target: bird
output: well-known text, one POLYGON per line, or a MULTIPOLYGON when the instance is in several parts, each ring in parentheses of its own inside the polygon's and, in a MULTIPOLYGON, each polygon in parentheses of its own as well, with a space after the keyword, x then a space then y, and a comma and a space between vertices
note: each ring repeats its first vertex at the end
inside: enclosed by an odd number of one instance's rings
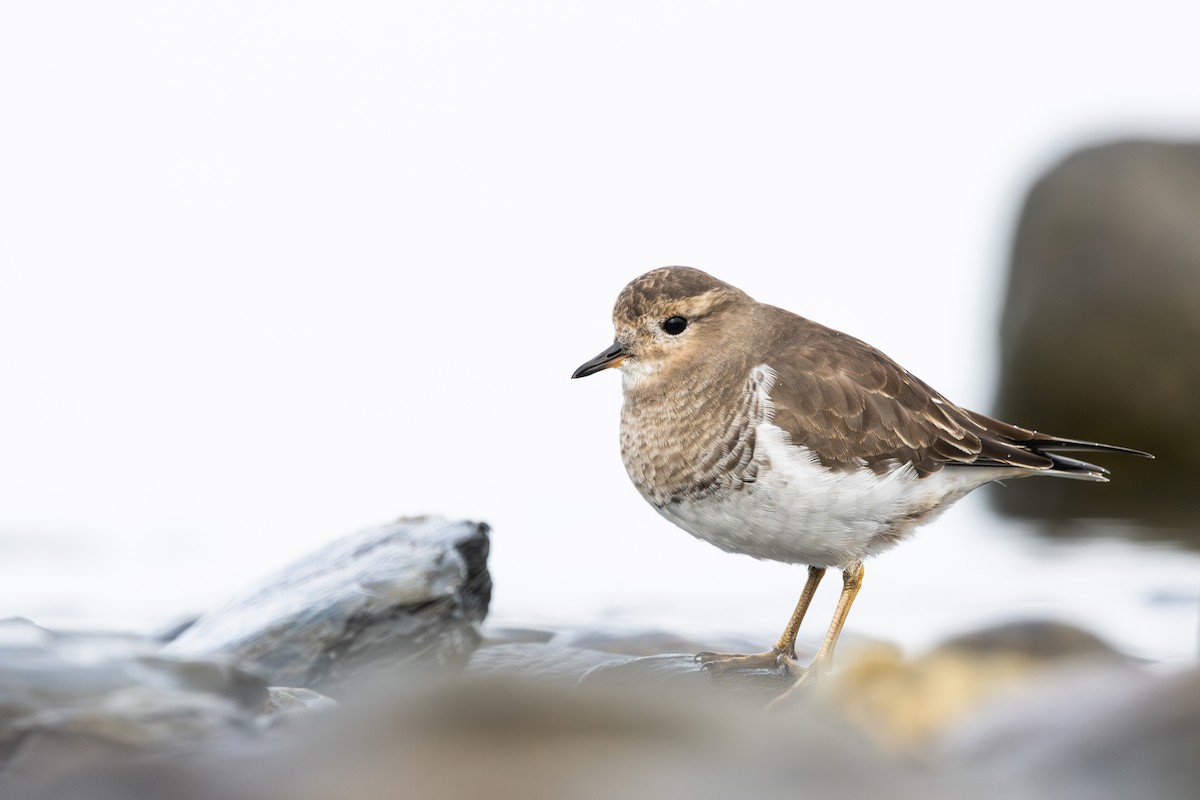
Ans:
POLYGON ((865 559, 893 547, 972 490, 991 482, 1030 476, 1049 476, 1096 482, 1107 482, 1105 468, 1060 453, 1075 451, 1112 452, 1153 458, 1143 451, 1039 433, 960 407, 867 342, 756 299, 697 268, 674 266, 652 270, 634 279, 620 292, 611 315, 616 336, 612 345, 577 368, 571 378, 583 378, 616 367, 621 373, 620 449, 626 472, 639 493, 661 515, 690 534, 727 552, 808 567, 807 581, 782 635, 768 651, 750 654, 703 652, 694 656, 706 671, 772 669, 796 679, 777 701, 830 670, 837 641, 863 581, 865 559), (820 581, 828 569, 841 570, 842 587, 832 620, 816 653, 807 666, 798 662, 795 647, 798 632, 820 581))

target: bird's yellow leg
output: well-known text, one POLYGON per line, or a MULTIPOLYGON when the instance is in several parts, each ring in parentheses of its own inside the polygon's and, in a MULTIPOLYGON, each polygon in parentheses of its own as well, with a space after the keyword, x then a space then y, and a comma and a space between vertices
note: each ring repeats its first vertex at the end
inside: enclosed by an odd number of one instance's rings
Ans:
POLYGON ((818 677, 828 671, 832 664, 833 653, 850 609, 861 587, 864 571, 862 563, 855 560, 843 570, 843 589, 838 601, 833 618, 825 638, 816 655, 807 669, 802 672, 794 684, 768 706, 774 708, 784 702, 813 676, 818 677))
POLYGON ((703 652, 696 655, 695 659, 704 665, 704 669, 717 673, 738 669, 776 668, 783 664, 794 670, 798 666, 795 660, 795 642, 799 629, 821 579, 826 570, 820 567, 809 567, 805 587, 787 626, 774 647, 767 651, 750 655, 703 652))
POLYGON ((808 577, 801 596, 786 628, 773 649, 777 652, 795 659, 795 643, 800 627, 821 580, 825 573, 825 567, 810 567, 808 569, 808 577))

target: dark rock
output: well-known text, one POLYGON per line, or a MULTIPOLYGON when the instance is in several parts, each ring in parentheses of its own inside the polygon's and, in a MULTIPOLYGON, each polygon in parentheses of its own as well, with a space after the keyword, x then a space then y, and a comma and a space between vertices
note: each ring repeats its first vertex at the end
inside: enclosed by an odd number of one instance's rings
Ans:
POLYGON ((1086 659, 1098 662, 1127 662, 1129 658, 1092 633, 1076 626, 1052 620, 1025 620, 1006 623, 956 636, 942 642, 937 649, 969 652, 978 655, 1001 655, 1020 656, 1039 661, 1051 661, 1067 659, 1086 659))
POLYGON ((231 656, 278 686, 328 687, 373 670, 384 670, 401 665, 435 667, 465 665, 481 639, 478 628, 488 609, 492 584, 486 563, 489 541, 486 524, 420 516, 364 531, 336 541, 288 567, 198 621, 162 650, 171 655, 231 656))
POLYGON ((1200 144, 1127 141, 1083 150, 1062 161, 1037 182, 1027 196, 1016 233, 1001 331, 1001 376, 996 416, 1044 431, 1151 451, 1158 460, 1096 456, 1115 472, 1112 485, 1099 488, 1067 480, 1027 481, 1017 488, 990 493, 998 508, 1012 514, 1060 519, 1109 516, 1188 525, 1196 542, 1195 523, 1200 517, 1200 419, 1195 410, 1200 381, 1200 144))

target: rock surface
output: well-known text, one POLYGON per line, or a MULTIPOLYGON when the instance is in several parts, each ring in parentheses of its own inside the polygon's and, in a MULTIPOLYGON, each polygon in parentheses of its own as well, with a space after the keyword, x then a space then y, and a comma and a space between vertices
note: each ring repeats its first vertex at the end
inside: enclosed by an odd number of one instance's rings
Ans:
POLYGON ((254 718, 268 698, 267 686, 258 678, 222 661, 173 658, 153 654, 154 643, 133 638, 53 633, 22 619, 0 621, 0 773, 7 778, 30 776, 44 778, 104 764, 114 759, 170 755, 219 737, 247 738, 254 735, 254 718))
POLYGON ((604 663, 585 673, 580 680, 581 685, 592 687, 616 687, 636 685, 640 687, 673 693, 686 692, 724 692, 755 700, 763 707, 790 687, 794 678, 780 671, 771 669, 750 669, 730 671, 718 674, 710 672, 697 663, 691 652, 638 657, 604 663))
MULTIPOLYGON (((706 671, 695 659, 695 654, 702 651, 751 653, 764 648, 739 637, 716 637, 701 641, 658 630, 623 630, 595 626, 560 632, 527 630, 510 631, 490 630, 487 643, 477 651, 470 664, 471 671, 478 673, 507 673, 561 685, 616 686, 638 685, 672 689, 684 687, 712 687, 760 698, 765 702, 788 687, 788 677, 775 670, 745 670, 718 675, 706 671)), ((812 653, 800 653, 802 660, 811 657, 812 653)))
MULTIPOLYGON (((788 681, 771 671, 715 676, 699 671, 691 655, 632 655, 684 640, 661 632, 493 630, 465 672, 429 671, 368 675, 343 687, 336 703, 302 688, 266 690, 260 680, 211 665, 164 665, 135 646, 130 662, 96 657, 96 649, 73 639, 66 647, 88 663, 71 674, 45 669, 2 680, 6 726, 24 719, 17 748, 9 734, 5 752, 19 756, 0 772, 0 794, 8 800, 325 800, 384 800, 397 794, 426 798, 640 798, 819 797, 1074 800, 1149 796, 1170 800, 1194 797, 1200 739, 1200 669, 1158 675, 1115 653, 1094 636, 1062 624, 1034 621, 973 632, 912 658, 883 643, 849 640, 840 651, 838 669, 771 714, 763 707, 788 681), (136 665, 136 682, 112 664, 136 665), (32 693, 41 680, 51 689, 32 693)), ((26 623, 1 631, 0 663, 12 663, 12 652, 44 652, 56 636, 26 623)), ((696 642, 700 649, 727 649, 728 642, 696 642)), ((130 646, 100 638, 103 647, 117 651, 130 646)))
POLYGON ((916 657, 905 657, 896 647, 882 643, 863 643, 845 650, 841 668, 830 680, 830 700, 884 750, 925 758, 935 753, 943 743, 994 705, 1004 705, 1033 687, 1056 683, 1064 676, 1102 676, 1107 681, 1123 676, 1135 681, 1140 675, 1129 658, 1123 656, 1094 635, 1065 623, 1036 620, 1003 624, 957 636, 916 657))
POLYGON ((510 672, 467 676, 450 684, 373 698, 369 712, 346 718, 347 727, 322 732, 307 744, 307 755, 272 782, 271 800, 385 800, 402 795, 436 800, 478 797, 529 800, 587 800, 602 798, 717 800, 736 798, 852 797, 875 800, 955 798, 939 776, 932 778, 878 752, 834 713, 815 706, 790 715, 765 715, 759 705, 736 702, 728 695, 706 691, 680 695, 633 683, 578 687, 531 683, 510 672))
POLYGON ((318 710, 330 710, 337 707, 337 702, 327 697, 309 689, 289 687, 270 687, 268 691, 268 697, 262 709, 263 713, 267 715, 287 714, 299 711, 318 710))
POLYGON ((848 637, 839 647, 835 669, 768 713, 765 706, 792 683, 774 669, 710 674, 693 660, 696 650, 753 651, 760 647, 733 638, 695 641, 666 632, 592 628, 562 631, 493 627, 466 669, 393 669, 424 657, 439 665, 465 660, 487 607, 486 528, 423 518, 359 534, 315 555, 181 635, 206 657, 158 654, 153 638, 57 634, 22 620, 0 623, 0 796, 8 800, 382 800, 395 797, 589 800, 602 797, 707 799, 821 797, 1007 800, 1114 800, 1134 796, 1191 800, 1200 781, 1200 668, 1168 674, 1145 668, 1083 630, 1043 619, 966 633, 914 658, 885 643, 848 637), (244 641, 273 643, 264 673, 311 676, 317 663, 336 700, 302 686, 268 687, 263 680, 220 659, 233 655, 247 659, 244 641), (350 616, 367 635, 346 660, 314 658, 328 641, 341 641, 350 616), (297 607, 306 597, 322 601, 307 615, 297 607), (338 597, 350 607, 329 608, 338 597))
POLYGON ((1113 483, 1100 489, 1070 481, 1028 481, 1018 489, 989 494, 999 509, 1018 515, 1061 518, 1111 516, 1171 523, 1194 523, 1200 516, 1200 420, 1195 410, 1200 391, 1200 162, 1200 144, 1128 141, 1091 148, 1072 154, 1037 181, 1025 200, 1014 242, 1001 333, 1001 372, 996 415, 1055 434, 1134 447, 1155 453, 1157 461, 1117 457, 1096 457, 1114 471, 1113 483))
POLYGON ((487 613, 492 586, 486 562, 490 542, 486 524, 420 516, 363 531, 336 541, 289 566, 211 613, 205 614, 165 647, 163 653, 178 656, 222 656, 235 659, 275 685, 324 689, 360 677, 365 670, 387 670, 399 665, 464 666, 481 640, 478 627, 487 613))
POLYGON ((980 708, 970 718, 948 732, 940 755, 943 763, 952 763, 984 780, 1008 781, 1027 788, 1026 796, 1073 800, 1122 800, 1133 797, 1153 797, 1157 800, 1187 800, 1196 796, 1200 780, 1200 671, 1195 667, 1176 674, 1158 675, 1107 668, 1088 668, 1078 664, 1072 669, 1062 669, 1010 691, 1002 700, 980 708))

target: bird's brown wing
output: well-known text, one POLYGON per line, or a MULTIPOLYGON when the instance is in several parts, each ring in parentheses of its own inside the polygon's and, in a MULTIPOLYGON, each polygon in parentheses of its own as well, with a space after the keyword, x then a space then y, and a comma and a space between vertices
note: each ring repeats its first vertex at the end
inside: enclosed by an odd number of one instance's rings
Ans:
POLYGON ((796 317, 788 334, 775 341, 769 365, 777 375, 770 394, 774 407, 774 423, 788 433, 794 443, 810 448, 824 465, 838 469, 854 469, 865 465, 879 473, 898 464, 911 463, 919 475, 931 474, 948 465, 977 466, 1007 466, 1038 471, 1071 471, 1103 478, 1100 467, 1048 454, 1042 448, 1070 441, 1047 438, 1037 442, 1038 434, 975 414, 957 406, 876 349, 855 338, 796 317))

